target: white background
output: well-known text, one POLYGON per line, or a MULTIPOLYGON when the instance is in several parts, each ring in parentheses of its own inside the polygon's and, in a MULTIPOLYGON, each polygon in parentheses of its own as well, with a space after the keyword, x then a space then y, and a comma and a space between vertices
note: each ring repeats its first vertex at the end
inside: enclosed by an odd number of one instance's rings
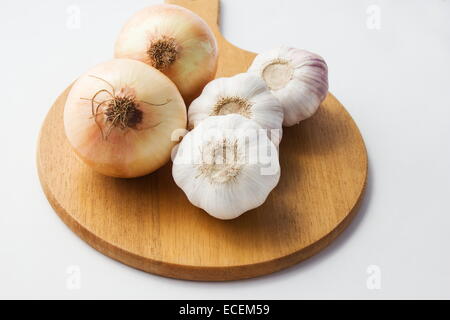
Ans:
POLYGON ((114 40, 121 26, 133 12, 157 1, 92 1, 82 0, 60 1, 36 1, 2 0, 0 6, 0 108, 1 166, 4 170, 0 180, 0 298, 241 298, 371 298, 450 298, 450 44, 450 0, 339 0, 264 1, 260 0, 222 0, 222 29, 225 36, 236 45, 255 52, 260 52, 281 44, 304 48, 321 54, 328 61, 330 73, 330 89, 346 107, 357 122, 366 142, 370 160, 370 178, 366 198, 359 215, 346 232, 329 248, 304 263, 272 275, 250 280, 224 283, 208 283, 172 280, 138 271, 114 261, 91 248, 71 232, 53 212, 41 190, 36 172, 35 155, 38 132, 45 115, 55 99, 74 79, 89 68, 111 57, 114 40), (381 273, 381 288, 375 291, 367 287, 368 269, 372 265, 378 266, 381 273), (67 286, 69 266, 80 267, 80 289, 71 290, 67 286), (80 9, 80 29, 70 24, 70 4, 80 9), (380 29, 374 29, 373 11, 380 10, 380 29))

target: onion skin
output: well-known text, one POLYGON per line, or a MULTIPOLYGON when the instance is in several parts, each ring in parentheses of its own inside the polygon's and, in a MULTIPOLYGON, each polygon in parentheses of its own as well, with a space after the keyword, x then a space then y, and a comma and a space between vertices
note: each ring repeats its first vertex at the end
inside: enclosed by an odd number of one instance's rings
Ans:
MULTIPOLYGON (((66 101, 64 112, 64 122, 65 132, 69 142, 76 153, 84 162, 94 170, 102 174, 114 177, 129 178, 141 176, 148 174, 159 168, 169 161, 172 149, 178 143, 170 138, 173 131, 180 128, 186 128, 187 117, 185 104, 176 86, 163 74, 157 70, 141 62, 127 59, 114 59, 96 66, 80 77, 73 85, 66 101), (103 104, 98 112, 104 112, 93 118, 91 100, 98 91, 103 89, 112 92, 111 86, 100 78, 110 83, 114 88, 116 96, 123 94, 134 95, 137 102, 137 109, 141 112, 142 119, 136 126, 123 128, 116 126, 106 135, 111 124, 107 119, 105 113, 108 107, 107 103, 103 104), (140 102, 144 101, 154 104, 164 104, 159 107, 140 102)), ((103 92, 95 98, 98 103, 111 98, 110 94, 103 92)), ((95 107, 99 104, 94 102, 95 107)))
POLYGON ((187 104, 200 95, 202 88, 210 81, 214 79, 217 70, 218 50, 217 42, 209 26, 199 16, 187 9, 176 5, 162 4, 145 8, 134 15, 126 24, 120 33, 115 45, 115 57, 134 59, 152 65, 152 60, 149 56, 148 51, 152 42, 163 36, 175 39, 178 53, 175 61, 166 68, 160 70, 176 84, 187 104))

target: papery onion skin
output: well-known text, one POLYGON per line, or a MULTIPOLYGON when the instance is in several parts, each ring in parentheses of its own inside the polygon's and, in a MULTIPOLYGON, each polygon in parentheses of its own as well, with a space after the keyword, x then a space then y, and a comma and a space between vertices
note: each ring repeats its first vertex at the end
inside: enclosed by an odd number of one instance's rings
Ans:
POLYGON ((203 19, 191 11, 176 5, 162 4, 145 8, 134 15, 126 24, 120 33, 115 46, 115 57, 134 59, 155 66, 148 53, 153 41, 165 37, 175 40, 177 51, 176 60, 165 68, 160 68, 160 71, 167 75, 177 86, 186 102, 188 104, 200 94, 204 86, 215 77, 217 68, 218 52, 217 42, 212 31, 203 19))
MULTIPOLYGON (((170 138, 175 129, 186 128, 187 117, 185 104, 176 86, 163 74, 157 70, 141 62, 128 59, 114 59, 96 66, 80 77, 73 85, 66 101, 64 112, 64 122, 65 132, 69 142, 76 153, 84 162, 97 172, 108 176, 126 178, 142 176, 150 173, 162 166, 170 159, 171 151, 177 142, 170 138), (99 107, 97 116, 93 118, 91 100, 99 90, 106 90, 117 95, 123 95, 134 96, 141 121, 131 127, 124 128, 114 125, 110 131, 111 121, 106 121, 109 104, 105 103, 99 107), (154 106, 146 103, 161 104, 160 106, 154 106)), ((94 108, 101 102, 112 98, 108 92, 101 92, 95 97, 94 108)))

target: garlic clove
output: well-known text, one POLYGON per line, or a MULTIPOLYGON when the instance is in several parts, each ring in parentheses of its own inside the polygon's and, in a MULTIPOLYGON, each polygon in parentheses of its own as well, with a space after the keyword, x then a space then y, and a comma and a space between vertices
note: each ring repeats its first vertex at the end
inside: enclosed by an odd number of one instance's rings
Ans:
POLYGON ((269 130, 279 130, 281 135, 283 116, 283 111, 278 100, 269 91, 264 81, 260 78, 254 75, 246 73, 242 73, 232 77, 215 79, 205 86, 201 95, 192 102, 188 110, 188 117, 189 127, 192 128, 208 117, 229 114, 237 114, 253 120, 263 128, 269 130))
POLYGON ((263 79, 273 94, 280 102, 281 106, 284 111, 283 126, 292 126, 307 118, 311 117, 317 110, 321 103, 326 97, 328 90, 328 70, 326 62, 319 55, 300 49, 285 47, 280 47, 265 53, 258 55, 254 60, 248 71, 248 72, 256 75, 263 79))
POLYGON ((263 204, 269 194, 279 181, 280 175, 280 168, 277 148, 270 140, 263 129, 255 122, 237 114, 230 114, 222 116, 213 116, 204 120, 183 138, 174 157, 172 171, 175 182, 185 193, 191 203, 196 206, 203 209, 210 215, 220 219, 234 219, 242 214, 263 204))

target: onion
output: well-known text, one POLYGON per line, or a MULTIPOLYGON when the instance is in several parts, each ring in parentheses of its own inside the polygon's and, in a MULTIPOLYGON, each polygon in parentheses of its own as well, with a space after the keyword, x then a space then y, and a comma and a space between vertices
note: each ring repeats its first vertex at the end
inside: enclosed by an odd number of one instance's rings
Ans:
POLYGON ((150 173, 163 165, 170 159, 171 151, 176 142, 170 138, 175 129, 186 128, 187 117, 185 104, 175 85, 163 74, 157 70, 141 62, 127 59, 115 59, 96 66, 78 79, 74 84, 67 98, 64 111, 64 123, 66 135, 70 144, 81 159, 96 171, 108 176, 127 178, 141 176, 150 173))
POLYGON ((148 7, 138 12, 129 20, 120 33, 115 46, 115 58, 128 58, 138 60, 153 66, 169 77, 177 86, 186 102, 189 103, 198 96, 205 85, 214 78, 217 68, 218 51, 216 40, 210 28, 199 16, 187 9, 174 5, 163 4, 148 7))

